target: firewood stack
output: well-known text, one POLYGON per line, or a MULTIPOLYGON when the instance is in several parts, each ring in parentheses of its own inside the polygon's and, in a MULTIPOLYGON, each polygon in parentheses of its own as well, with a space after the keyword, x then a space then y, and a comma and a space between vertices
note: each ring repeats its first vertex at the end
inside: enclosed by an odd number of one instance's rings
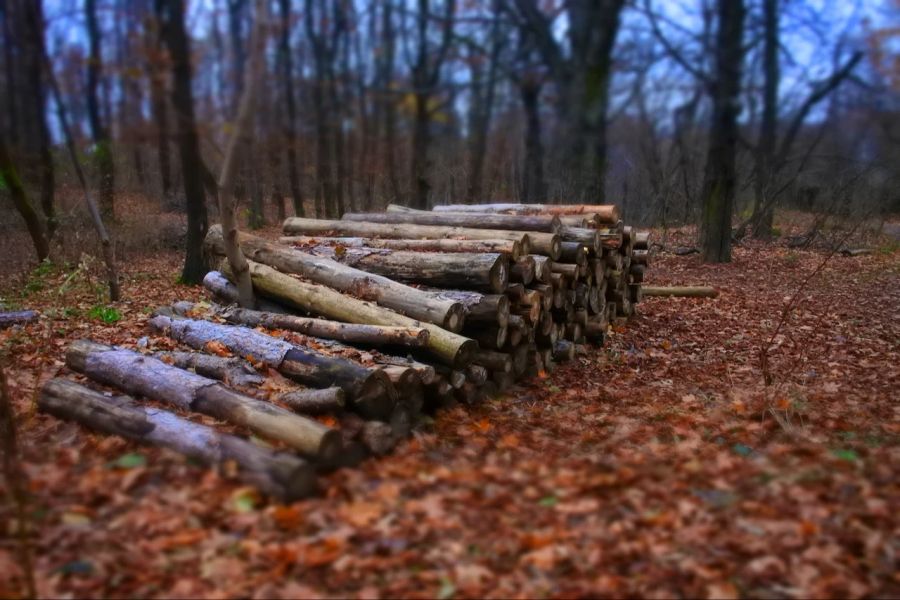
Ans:
POLYGON ((237 239, 247 260, 258 301, 256 311, 233 306, 238 294, 224 256, 225 241, 220 226, 211 227, 204 246, 219 270, 208 273, 203 283, 214 302, 195 304, 181 302, 158 311, 149 323, 152 331, 193 350, 147 354, 83 342, 73 345, 66 360, 70 368, 119 390, 227 421, 281 445, 287 451, 254 449, 235 438, 172 416, 160 421, 160 411, 145 412, 133 398, 112 399, 73 383, 58 380, 44 390, 42 409, 106 432, 175 449, 210 462, 235 461, 244 477, 276 497, 295 498, 312 492, 315 469, 353 465, 368 454, 384 454, 407 435, 421 413, 461 402, 470 404, 508 389, 520 378, 550 372, 556 363, 573 359, 582 343, 603 344, 610 323, 633 315, 648 262, 648 235, 622 224, 615 205, 442 205, 429 212, 391 205, 384 213, 348 213, 340 220, 287 218, 279 243, 242 232, 237 239))

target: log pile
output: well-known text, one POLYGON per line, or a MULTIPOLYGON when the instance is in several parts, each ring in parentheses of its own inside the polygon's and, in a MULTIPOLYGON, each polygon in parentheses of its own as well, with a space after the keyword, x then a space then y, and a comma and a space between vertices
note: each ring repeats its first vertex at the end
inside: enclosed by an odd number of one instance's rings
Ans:
POLYGON ((419 421, 420 414, 458 403, 470 404, 508 389, 522 378, 551 371, 557 363, 573 360, 582 344, 603 344, 610 323, 631 317, 642 297, 642 283, 649 261, 649 236, 623 224, 614 205, 486 205, 437 206, 433 211, 418 211, 392 205, 383 213, 347 213, 339 220, 287 218, 279 242, 241 233, 237 240, 248 262, 257 303, 254 309, 234 306, 238 294, 226 260, 221 227, 209 230, 204 247, 216 268, 203 281, 211 301, 162 307, 148 322, 161 347, 144 353, 82 341, 71 346, 67 361, 72 370, 132 396, 153 400, 177 411, 149 410, 132 397, 112 398, 66 380, 53 380, 45 387, 40 406, 49 413, 134 440, 164 446, 213 464, 236 461, 240 475, 276 497, 292 499, 312 492, 315 470, 353 465, 366 456, 386 454, 419 421), (275 449, 258 452, 240 438, 186 421, 175 413, 199 412, 266 439, 275 449))

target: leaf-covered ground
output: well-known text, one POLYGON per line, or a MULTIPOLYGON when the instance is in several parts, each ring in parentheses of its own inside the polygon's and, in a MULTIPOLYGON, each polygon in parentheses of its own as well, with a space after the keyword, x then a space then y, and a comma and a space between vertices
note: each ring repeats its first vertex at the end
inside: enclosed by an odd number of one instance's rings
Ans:
MULTIPOLYGON (((200 290, 176 285, 175 254, 131 263, 118 312, 105 311, 95 295, 98 282, 78 275, 60 292, 67 274, 50 270, 20 283, 33 287, 25 303, 50 311, 40 323, 2 335, 29 491, 39 590, 42 596, 471 597, 670 596, 847 597, 900 595, 897 554, 900 549, 900 260, 896 251, 852 258, 836 256, 808 286, 770 351, 771 386, 764 386, 759 355, 800 282, 823 261, 824 253, 750 244, 736 249, 732 265, 706 267, 696 258, 660 254, 652 266, 651 283, 706 283, 722 290, 717 300, 647 299, 630 325, 617 329, 603 349, 592 349, 572 363, 481 406, 447 410, 390 456, 324 477, 322 496, 287 506, 265 503, 230 478, 193 465, 171 452, 139 447, 34 412, 35 384, 59 371, 68 341, 84 336, 128 346, 144 335, 147 309, 178 298, 200 298, 200 290)), ((20 590, 13 510, 5 503, 1 511, 0 597, 20 590)))

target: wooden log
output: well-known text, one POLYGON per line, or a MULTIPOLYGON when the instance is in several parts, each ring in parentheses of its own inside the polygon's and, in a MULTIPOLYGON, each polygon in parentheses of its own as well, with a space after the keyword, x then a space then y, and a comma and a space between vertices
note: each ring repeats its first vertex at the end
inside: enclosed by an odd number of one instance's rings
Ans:
POLYGON ((435 366, 436 370, 439 375, 445 378, 453 389, 459 389, 466 382, 466 373, 462 370, 453 369, 443 366, 435 366))
MULTIPOLYGON (((294 250, 256 236, 240 233, 238 237, 241 247, 248 260, 274 267, 283 272, 299 274, 312 281, 395 310, 410 317, 439 325, 450 331, 459 331, 463 324, 463 307, 455 303, 436 299, 421 291, 385 277, 347 266, 335 261, 294 250)), ((209 230, 204 243, 206 248, 214 254, 221 254, 223 247, 221 228, 214 226, 209 230)), ((220 269, 229 277, 230 272, 220 269)))
POLYGON ((526 322, 533 325, 540 320, 543 309, 542 303, 535 303, 530 305, 518 305, 511 307, 510 311, 513 314, 523 317, 526 322))
POLYGON ((583 328, 581 324, 575 321, 565 324, 565 338, 576 343, 583 337, 583 328))
POLYGON ((439 290, 441 291, 429 292, 439 298, 443 298, 458 302, 464 306, 466 322, 470 324, 495 324, 501 327, 506 326, 510 312, 510 301, 504 294, 483 294, 475 292, 451 290, 439 290))
POLYGON ((648 266, 650 261, 649 250, 633 250, 631 257, 631 262, 632 264, 648 266))
POLYGON ((498 293, 504 292, 509 282, 510 273, 509 260, 505 255, 497 253, 476 254, 468 253, 440 253, 385 250, 373 248, 349 248, 345 249, 320 246, 309 250, 309 252, 364 271, 380 275, 399 282, 420 284, 436 287, 455 289, 467 289, 498 293))
POLYGON ((417 415, 421 412, 424 401, 424 385, 417 369, 412 366, 405 367, 397 365, 382 366, 382 369, 388 376, 398 393, 399 403, 405 407, 409 415, 417 415))
POLYGON ((27 324, 36 320, 39 316, 37 312, 32 310, 23 310, 25 311, 0 312, 0 329, 5 329, 17 325, 27 324))
POLYGON ((284 502, 290 502, 310 496, 316 489, 316 475, 313 466, 299 457, 288 453, 270 450, 235 436, 218 432, 214 428, 187 420, 165 410, 141 406, 132 398, 125 396, 110 397, 73 382, 62 379, 52 379, 43 386, 37 403, 40 410, 61 419, 74 421, 106 434, 117 435, 137 442, 166 448, 213 466, 232 462, 237 465, 239 478, 284 502))
MULTIPOLYGON (((591 285, 589 288, 587 298, 587 309, 589 314, 596 314, 602 311, 603 305, 603 296, 601 293, 601 287, 597 285, 591 285)), ((605 287, 604 292, 605 294, 605 287)))
POLYGON ((547 257, 554 261, 558 259, 561 253, 561 244, 562 240, 559 235, 548 233, 532 233, 528 233, 530 245, 530 252, 538 255, 542 255, 547 257))
POLYGON ((462 388, 455 391, 455 395, 458 401, 464 404, 469 405, 476 404, 482 400, 483 396, 479 386, 467 381, 462 388))
POLYGON ((341 441, 338 432, 317 422, 292 413, 275 405, 240 394, 211 379, 168 365, 160 360, 131 351, 98 344, 80 339, 69 346, 66 356, 66 366, 99 382, 114 386, 130 394, 135 394, 176 406, 184 410, 199 412, 249 429, 262 436, 281 441, 324 464, 332 464, 340 453, 341 441))
POLYGON ((277 298, 285 303, 310 312, 346 322, 407 327, 421 327, 428 330, 429 336, 426 347, 428 352, 448 364, 466 365, 478 343, 446 330, 433 324, 421 322, 381 306, 345 295, 325 286, 304 282, 264 265, 250 261, 251 276, 254 284, 262 293, 277 298))
POLYGON ((524 302, 526 297, 527 291, 524 285, 520 283, 511 283, 507 288, 505 294, 509 299, 511 303, 520 302, 524 302))
POLYGON ((563 226, 560 230, 559 235, 561 240, 571 242, 576 242, 586 245, 590 251, 595 253, 600 251, 602 247, 600 234, 596 229, 571 227, 563 226))
POLYGON ((317 387, 339 386, 346 392, 352 408, 369 418, 386 418, 392 412, 396 395, 387 377, 379 371, 365 368, 349 360, 328 356, 309 348, 301 348, 277 338, 245 327, 219 324, 206 321, 157 315, 149 321, 150 327, 174 339, 201 350, 209 348, 209 344, 220 344, 238 356, 250 356, 289 377, 302 383, 317 387))
POLYGON ((425 252, 464 253, 499 253, 507 255, 512 262, 519 259, 522 254, 522 246, 519 240, 493 240, 489 239, 479 240, 451 239, 394 239, 386 238, 307 236, 282 236, 278 242, 305 247, 323 246, 357 248, 367 247, 372 248, 425 252))
POLYGON ((550 267, 551 273, 560 273, 571 281, 575 281, 578 279, 580 270, 577 264, 568 264, 556 262, 551 262, 550 267))
POLYGON ((518 315, 511 315, 509 319, 509 323, 507 327, 507 332, 506 348, 514 348, 520 345, 523 339, 527 338, 527 334, 526 330, 528 327, 522 317, 518 315))
POLYGON ((556 233, 561 226, 559 219, 551 215, 546 216, 540 215, 505 215, 490 213, 463 213, 420 211, 393 211, 389 209, 386 213, 345 213, 341 220, 369 223, 421 225, 470 228, 556 233))
POLYGON ((399 367, 403 369, 412 369, 419 377, 423 385, 427 386, 433 383, 437 375, 435 366, 433 365, 417 361, 411 358, 382 355, 378 360, 384 370, 386 370, 390 367, 399 367))
POLYGON ((305 389, 289 391, 278 395, 277 399, 299 413, 309 415, 334 414, 343 409, 346 403, 346 394, 339 386, 322 389, 305 389))
POLYGON ((643 265, 636 264, 631 266, 628 272, 632 279, 632 282, 637 283, 643 282, 645 274, 647 267, 643 265))
POLYGON ((526 204, 504 203, 495 203, 491 204, 455 204, 434 206, 432 210, 436 212, 478 212, 508 214, 521 214, 525 215, 536 214, 569 215, 579 215, 594 214, 605 223, 616 223, 619 219, 619 211, 615 205, 594 205, 582 204, 578 205, 556 204, 526 204))
POLYGON ((305 219, 295 217, 286 219, 283 225, 284 233, 306 235, 336 234, 342 236, 391 238, 398 239, 418 238, 439 239, 500 240, 515 241, 520 243, 523 254, 529 254, 531 247, 529 234, 520 231, 417 225, 368 223, 351 221, 335 220, 305 219))
POLYGON ((537 282, 550 284, 552 271, 551 270, 552 260, 545 256, 535 255, 529 255, 535 263, 535 275, 534 280, 537 282))
POLYGON ((645 297, 683 297, 706 298, 714 298, 718 296, 718 292, 715 288, 708 286, 671 286, 667 287, 659 286, 642 286, 642 295, 645 297))
POLYGON ((527 345, 519 345, 513 349, 511 353, 513 368, 513 373, 516 378, 520 378, 525 375, 528 367, 528 363, 529 349, 527 345))
POLYGON ((473 364, 466 367, 466 380, 471 383, 477 386, 483 385, 487 380, 488 376, 488 372, 487 368, 480 365, 473 364))
MULTIPOLYGON (((213 299, 223 304, 238 304, 238 292, 237 287, 233 284, 219 271, 210 271, 205 276, 202 283, 213 299)), ((284 307, 267 299, 257 298, 257 308, 262 311, 279 314, 285 314, 289 311, 284 307)))
POLYGON ((554 361, 561 362, 566 362, 575 359, 575 344, 569 340, 557 340, 553 347, 553 351, 552 356, 554 361))
POLYGON ((533 284, 532 289, 540 294, 539 301, 544 310, 549 310, 553 307, 554 291, 553 286, 549 284, 533 284))
POLYGON ((211 306, 207 309, 213 314, 230 322, 251 327, 264 327, 270 329, 283 329, 297 332, 310 336, 373 347, 394 346, 420 348, 427 346, 430 335, 425 327, 388 326, 338 322, 325 319, 302 317, 291 315, 262 312, 236 307, 225 307, 211 306))
POLYGON ((580 227, 587 228, 592 227, 596 228, 598 224, 596 220, 596 215, 558 215, 560 221, 563 226, 574 227, 580 227))
POLYGON ((464 330, 464 335, 476 340, 482 348, 491 349, 501 349, 506 343, 508 332, 508 326, 484 326, 483 324, 480 326, 474 325, 464 330))
POLYGON ((512 373, 513 369, 513 363, 512 356, 508 353, 489 350, 480 350, 475 353, 473 362, 495 372, 512 373))
POLYGON ((577 241, 563 241, 561 244, 561 253, 559 262, 575 264, 580 266, 586 264, 588 258, 591 251, 587 245, 577 241))
POLYGON ((258 385, 264 382, 265 378, 258 373, 249 362, 241 358, 235 357, 224 357, 196 352, 172 351, 174 352, 155 352, 151 355, 166 363, 184 369, 191 369, 200 375, 221 381, 228 385, 235 386, 245 386, 258 385))
POLYGON ((642 232, 635 232, 634 242, 633 246, 635 250, 641 249, 642 250, 649 250, 650 231, 644 231, 642 232))
POLYGON ((535 276, 535 260, 530 256, 524 256, 510 266, 510 277, 511 281, 527 285, 533 281, 535 276))

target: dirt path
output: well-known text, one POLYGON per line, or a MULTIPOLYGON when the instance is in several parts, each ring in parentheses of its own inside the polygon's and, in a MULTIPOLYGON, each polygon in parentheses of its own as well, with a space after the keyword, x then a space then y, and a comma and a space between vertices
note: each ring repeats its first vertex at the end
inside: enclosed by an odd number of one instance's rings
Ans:
MULTIPOLYGON (((822 254, 750 247, 737 249, 735 264, 718 268, 700 265, 695 258, 662 258, 653 267, 653 283, 711 283, 723 291, 717 300, 650 299, 637 319, 575 363, 485 405, 446 411, 391 456, 327 477, 323 497, 285 506, 259 504, 253 493, 168 453, 136 447, 31 412, 34 376, 48 376, 69 340, 84 334, 124 344, 142 335, 143 305, 199 293, 183 288, 150 289, 146 282, 130 282, 132 297, 145 293, 120 324, 84 326, 84 319, 63 321, 18 342, 13 381, 39 533, 37 562, 41 594, 160 596, 411 596, 415 597, 606 596, 896 596, 900 485, 900 263, 896 254, 835 259, 821 277, 814 279, 771 352, 772 387, 763 386, 758 353, 799 281, 822 260, 822 254)), ((0 545, 0 573, 13 573, 11 539, 0 545)), ((0 594, 15 582, 0 575, 0 594)), ((0 521, 11 523, 6 507, 0 521)))

